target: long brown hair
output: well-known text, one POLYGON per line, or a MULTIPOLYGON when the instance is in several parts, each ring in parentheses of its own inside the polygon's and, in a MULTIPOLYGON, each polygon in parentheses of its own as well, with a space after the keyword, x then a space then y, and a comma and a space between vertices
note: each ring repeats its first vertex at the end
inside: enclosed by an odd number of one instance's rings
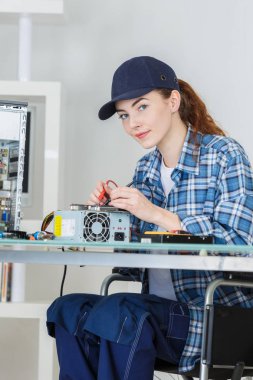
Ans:
MULTIPOLYGON (((196 137, 197 131, 205 135, 208 134, 213 134, 225 136, 225 132, 218 126, 208 112, 205 104, 188 83, 180 79, 178 81, 180 87, 181 101, 179 109, 179 113, 182 120, 186 125, 186 127, 190 125, 194 133, 194 141, 196 137)), ((159 89, 158 91, 162 96, 166 98, 170 97, 172 91, 167 89, 159 89)))

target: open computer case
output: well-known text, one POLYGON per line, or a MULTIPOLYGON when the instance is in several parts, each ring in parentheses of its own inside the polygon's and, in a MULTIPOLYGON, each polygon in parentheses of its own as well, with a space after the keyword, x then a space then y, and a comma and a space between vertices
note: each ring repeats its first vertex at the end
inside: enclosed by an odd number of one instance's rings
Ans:
POLYGON ((0 100, 0 232, 6 232, 16 230, 16 231, 20 229, 21 207, 22 185, 24 171, 25 141, 26 135, 27 103, 23 102, 7 101, 0 100))

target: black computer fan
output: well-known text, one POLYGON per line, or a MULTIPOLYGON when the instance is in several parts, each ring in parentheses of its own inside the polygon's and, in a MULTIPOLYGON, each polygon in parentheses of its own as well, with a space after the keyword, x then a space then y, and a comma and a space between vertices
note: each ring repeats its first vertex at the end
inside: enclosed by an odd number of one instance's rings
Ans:
POLYGON ((84 219, 84 223, 83 234, 84 237, 87 242, 97 241, 104 242, 109 240, 110 234, 110 218, 108 214, 109 213, 97 212, 90 212, 88 213, 87 213, 84 219))

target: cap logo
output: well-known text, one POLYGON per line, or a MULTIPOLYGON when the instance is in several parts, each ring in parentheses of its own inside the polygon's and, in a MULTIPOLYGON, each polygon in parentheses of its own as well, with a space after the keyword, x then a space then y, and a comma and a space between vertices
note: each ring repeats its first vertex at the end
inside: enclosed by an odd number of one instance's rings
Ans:
POLYGON ((166 76, 163 74, 162 73, 160 77, 161 79, 161 80, 165 81, 166 80, 166 76))

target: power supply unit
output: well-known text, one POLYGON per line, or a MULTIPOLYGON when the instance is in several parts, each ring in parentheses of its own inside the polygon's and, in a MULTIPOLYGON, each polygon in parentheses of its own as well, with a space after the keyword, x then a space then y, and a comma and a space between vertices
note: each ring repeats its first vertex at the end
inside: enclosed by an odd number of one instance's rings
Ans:
POLYGON ((54 231, 55 239, 63 240, 67 240, 75 242, 107 242, 111 243, 116 242, 129 242, 130 238, 130 214, 123 210, 108 206, 100 206, 71 205, 70 210, 62 211, 56 211, 54 214, 54 231))

